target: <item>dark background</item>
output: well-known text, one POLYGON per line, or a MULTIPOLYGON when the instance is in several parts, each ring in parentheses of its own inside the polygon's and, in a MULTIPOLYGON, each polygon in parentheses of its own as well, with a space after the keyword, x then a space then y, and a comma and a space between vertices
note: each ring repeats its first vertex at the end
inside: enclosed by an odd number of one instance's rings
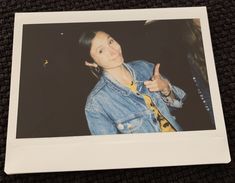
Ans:
POLYGON ((235 53, 234 45, 235 39, 235 6, 234 1, 225 1, 221 0, 213 1, 203 1, 199 0, 189 1, 184 0, 180 1, 130 1, 126 3, 122 1, 42 1, 38 0, 32 1, 14 1, 0 1, 0 57, 0 147, 0 182, 227 182, 234 182, 235 171, 234 154, 235 140, 234 117, 235 99, 233 96, 235 92, 234 87, 235 79, 234 75, 235 71, 234 67, 235 53), (88 10, 103 9, 123 9, 165 7, 184 7, 186 6, 207 6, 209 20, 216 66, 226 125, 232 161, 230 164, 222 165, 200 165, 158 168, 145 168, 121 170, 90 171, 57 173, 43 173, 23 175, 6 175, 3 171, 4 167, 6 140, 7 125, 10 83, 10 77, 12 50, 13 34, 14 12, 49 11, 88 10))
MULTIPOLYGON (((186 56, 190 50, 195 51, 188 43, 192 38, 188 25, 193 19, 182 19, 180 20, 163 20, 155 21, 148 25, 144 25, 145 21, 133 21, 94 23, 75 23, 53 24, 38 24, 24 25, 23 31, 20 84, 19 99, 19 103, 17 127, 17 138, 49 137, 64 136, 90 135, 87 125, 84 109, 87 97, 97 81, 95 77, 90 73, 88 68, 84 66, 83 53, 79 49, 78 40, 82 32, 92 30, 102 30, 108 33, 116 39, 121 45, 125 62, 142 59, 147 60, 153 63, 161 63, 160 72, 168 78, 171 82, 184 90, 187 94, 187 98, 182 109, 177 110, 173 112, 177 120, 185 131, 190 130, 201 130, 214 129, 213 122, 209 118, 209 114, 204 107, 202 101, 197 93, 197 89, 193 81, 190 66, 186 56), (44 60, 48 60, 48 64, 44 65, 44 60)), ((202 42, 198 46, 203 48, 202 42)))
POLYGON ((142 30, 145 21, 137 22, 126 22, 86 23, 43 24, 33 25, 24 25, 23 32, 23 38, 21 64, 20 90, 18 119, 17 128, 17 138, 32 137, 46 137, 65 136, 90 135, 87 125, 84 109, 87 97, 90 92, 98 80, 93 76, 89 70, 84 64, 83 56, 79 48, 78 41, 80 36, 83 31, 92 30, 103 30, 114 36, 123 47, 123 51, 130 54, 125 54, 126 58, 130 55, 128 60, 134 57, 138 58, 138 54, 143 44, 135 44, 141 42, 139 38, 144 36, 142 30), (43 65, 45 59, 48 61, 48 65, 43 65), (129 46, 133 50, 129 51, 128 49, 129 46))

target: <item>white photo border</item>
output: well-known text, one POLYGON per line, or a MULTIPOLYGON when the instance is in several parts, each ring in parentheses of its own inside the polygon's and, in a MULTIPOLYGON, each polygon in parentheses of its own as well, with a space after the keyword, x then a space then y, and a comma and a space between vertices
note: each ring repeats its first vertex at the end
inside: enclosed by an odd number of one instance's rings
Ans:
POLYGON ((206 7, 192 7, 190 8, 176 8, 117 10, 89 11, 53 12, 31 13, 15 13, 13 49, 11 81, 9 111, 7 142, 5 165, 5 173, 10 174, 45 172, 75 171, 82 170, 114 169, 123 168, 152 167, 172 166, 183 165, 229 163, 231 160, 228 144, 226 131, 219 90, 214 60, 208 21, 206 7), (208 76, 215 121, 216 126, 216 130, 196 131, 190 131, 170 133, 153 133, 125 135, 80 136, 74 137, 26 138, 28 139, 16 139, 17 118, 19 91, 23 25, 28 24, 74 23, 89 22, 106 22, 148 20, 189 19, 200 18, 200 21, 208 76))

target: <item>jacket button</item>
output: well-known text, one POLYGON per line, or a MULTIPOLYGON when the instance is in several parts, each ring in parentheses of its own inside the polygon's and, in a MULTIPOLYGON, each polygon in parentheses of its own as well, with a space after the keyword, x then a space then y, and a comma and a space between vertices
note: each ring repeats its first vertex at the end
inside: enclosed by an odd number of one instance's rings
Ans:
POLYGON ((117 127, 119 130, 123 130, 124 129, 124 125, 122 124, 118 124, 117 127))

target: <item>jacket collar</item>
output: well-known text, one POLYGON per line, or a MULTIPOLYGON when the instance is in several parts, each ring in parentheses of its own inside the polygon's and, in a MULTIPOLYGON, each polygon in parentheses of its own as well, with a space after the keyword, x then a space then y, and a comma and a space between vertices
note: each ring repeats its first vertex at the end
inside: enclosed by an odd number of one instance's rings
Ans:
MULTIPOLYGON (((103 77, 106 83, 107 83, 109 87, 125 96, 131 95, 130 94, 131 92, 129 88, 124 86, 121 84, 116 80, 107 72, 103 72, 103 77)), ((131 66, 125 63, 122 64, 125 66, 132 76, 135 82, 136 79, 136 76, 134 70, 130 67, 131 66)))

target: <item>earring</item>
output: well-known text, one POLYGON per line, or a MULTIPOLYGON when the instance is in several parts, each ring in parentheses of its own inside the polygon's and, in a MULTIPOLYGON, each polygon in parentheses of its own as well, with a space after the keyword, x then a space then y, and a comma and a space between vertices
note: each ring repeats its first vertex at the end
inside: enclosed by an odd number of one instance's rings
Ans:
POLYGON ((95 71, 99 73, 100 73, 100 67, 98 65, 96 68, 95 66, 95 71))

